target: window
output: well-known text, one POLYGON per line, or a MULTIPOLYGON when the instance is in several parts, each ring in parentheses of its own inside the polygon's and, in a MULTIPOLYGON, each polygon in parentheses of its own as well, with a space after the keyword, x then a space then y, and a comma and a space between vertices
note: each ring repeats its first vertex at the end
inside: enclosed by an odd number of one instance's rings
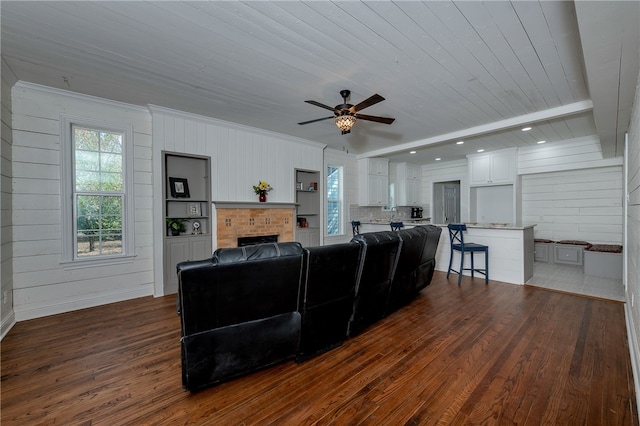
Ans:
POLYGON ((328 235, 337 235, 341 233, 341 226, 343 213, 342 212, 342 167, 327 165, 327 234, 328 235))
POLYGON ((123 254, 122 235, 124 196, 123 150, 124 134, 73 126, 72 133, 74 152, 74 179, 75 245, 75 257, 123 254))
POLYGON ((63 234, 63 256, 65 262, 110 259, 124 257, 130 253, 133 241, 131 174, 127 167, 127 157, 131 149, 131 131, 125 128, 99 126, 95 123, 87 123, 75 122, 70 119, 63 119, 64 131, 63 168, 67 173, 63 193, 63 214, 64 219, 63 234))

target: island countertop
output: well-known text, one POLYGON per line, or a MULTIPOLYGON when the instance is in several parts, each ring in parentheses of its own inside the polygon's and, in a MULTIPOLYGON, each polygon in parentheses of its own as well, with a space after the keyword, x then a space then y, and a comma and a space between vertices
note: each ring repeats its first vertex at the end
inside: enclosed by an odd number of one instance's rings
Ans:
MULTIPOLYGON (((474 223, 466 222, 467 229, 473 228, 480 229, 494 229, 517 230, 523 230, 535 227, 537 224, 522 225, 508 224, 499 223, 501 224, 493 223, 474 223)), ((445 224, 435 224, 438 226, 446 228, 449 225, 445 224)))

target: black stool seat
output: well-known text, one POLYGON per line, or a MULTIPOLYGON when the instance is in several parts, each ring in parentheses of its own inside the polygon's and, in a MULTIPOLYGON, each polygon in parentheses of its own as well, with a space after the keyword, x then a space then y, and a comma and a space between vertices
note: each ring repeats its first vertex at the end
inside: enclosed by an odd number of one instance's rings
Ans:
POLYGON ((465 270, 470 270, 472 278, 474 277, 474 273, 477 272, 485 276, 485 283, 488 284, 489 276, 489 250, 488 246, 470 242, 464 243, 464 233, 467 229, 465 224, 449 224, 448 226, 451 246, 449 267, 447 274, 447 279, 449 276, 451 271, 452 271, 458 274, 458 284, 461 284, 462 272, 465 270), (474 255, 478 252, 484 252, 485 256, 485 269, 475 268, 474 263, 474 255), (453 257, 454 250, 460 252, 460 267, 458 271, 452 269, 453 257), (464 260, 466 251, 470 253, 471 261, 471 268, 464 268, 464 260))
POLYGON ((398 231, 402 228, 404 227, 403 222, 390 222, 390 226, 392 231, 398 231))

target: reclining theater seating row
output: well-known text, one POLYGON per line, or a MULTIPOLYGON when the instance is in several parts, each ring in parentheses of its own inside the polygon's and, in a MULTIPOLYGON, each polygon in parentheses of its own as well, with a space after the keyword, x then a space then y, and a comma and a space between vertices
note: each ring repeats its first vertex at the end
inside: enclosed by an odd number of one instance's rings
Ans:
POLYGON ((435 265, 435 254, 441 231, 439 227, 428 225, 405 230, 368 233, 356 235, 350 243, 304 248, 298 243, 273 243, 237 248, 217 249, 211 259, 179 263, 177 267, 179 280, 178 306, 182 327, 181 347, 182 361, 182 379, 184 388, 193 391, 290 359, 301 362, 341 345, 346 338, 355 336, 371 325, 409 302, 432 281, 435 265))

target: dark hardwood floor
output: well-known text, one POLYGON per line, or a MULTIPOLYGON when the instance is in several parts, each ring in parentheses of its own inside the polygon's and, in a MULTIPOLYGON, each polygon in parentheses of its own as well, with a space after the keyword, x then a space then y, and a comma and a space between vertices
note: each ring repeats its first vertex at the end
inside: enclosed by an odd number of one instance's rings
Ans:
POLYGON ((504 283, 465 279, 459 287, 454 276, 448 283, 443 273, 436 272, 433 283, 412 303, 336 349, 299 365, 292 361, 194 394, 181 390, 179 324, 174 297, 144 298, 18 323, 1 343, 1 425, 158 425, 162 424, 267 425, 298 425, 321 424, 354 425, 516 424, 521 425, 637 425, 638 421, 622 304, 504 283))

